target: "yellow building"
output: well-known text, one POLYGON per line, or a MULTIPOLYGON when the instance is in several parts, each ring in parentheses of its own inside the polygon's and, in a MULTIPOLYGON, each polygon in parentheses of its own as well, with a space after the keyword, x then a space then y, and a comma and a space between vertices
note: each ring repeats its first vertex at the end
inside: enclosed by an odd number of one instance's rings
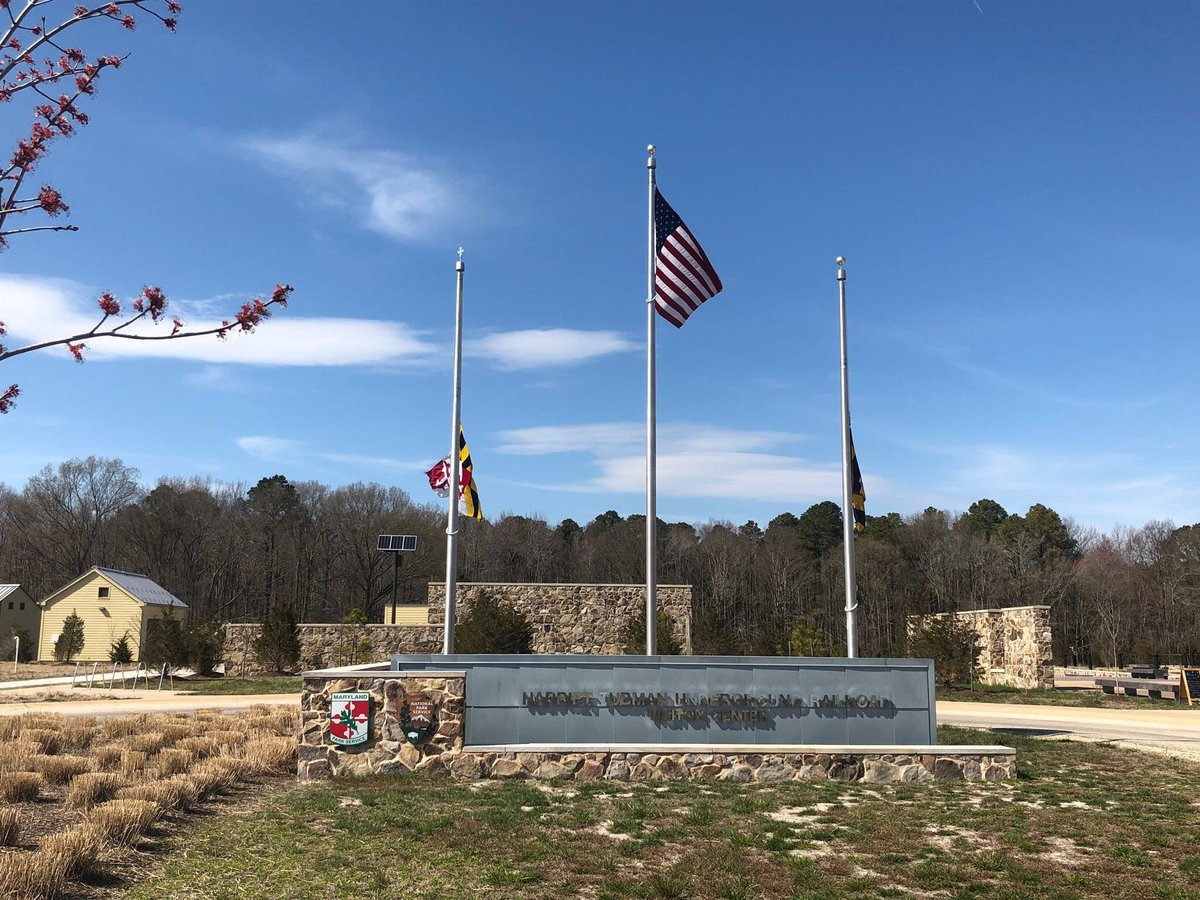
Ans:
POLYGON ((32 659, 39 633, 40 621, 40 607, 19 584, 0 584, 0 658, 12 658, 18 649, 12 638, 15 634, 20 636, 22 656, 28 651, 32 659))
POLYGON ((383 614, 383 625, 428 625, 428 605, 424 602, 400 602, 393 606, 389 601, 384 607, 383 614))
POLYGON ((146 576, 102 567, 95 567, 43 600, 38 655, 39 662, 56 660, 55 646, 67 617, 74 613, 84 621, 84 648, 72 657, 79 661, 107 661, 112 644, 127 634, 134 660, 138 659, 150 624, 172 609, 177 615, 187 610, 187 605, 146 576))

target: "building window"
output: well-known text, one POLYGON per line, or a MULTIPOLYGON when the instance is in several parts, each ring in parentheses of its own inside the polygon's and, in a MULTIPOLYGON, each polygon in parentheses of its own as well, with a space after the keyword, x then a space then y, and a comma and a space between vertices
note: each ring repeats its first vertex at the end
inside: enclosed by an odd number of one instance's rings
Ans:
POLYGON ((107 598, 109 595, 109 588, 101 586, 98 590, 98 596, 101 598, 107 598))
POLYGON ((14 608, 14 604, 11 600, 8 604, 8 608, 9 610, 13 610, 14 608))
POLYGON ((22 602, 19 605, 19 609, 22 611, 26 610, 25 609, 25 604, 26 603, 22 602))

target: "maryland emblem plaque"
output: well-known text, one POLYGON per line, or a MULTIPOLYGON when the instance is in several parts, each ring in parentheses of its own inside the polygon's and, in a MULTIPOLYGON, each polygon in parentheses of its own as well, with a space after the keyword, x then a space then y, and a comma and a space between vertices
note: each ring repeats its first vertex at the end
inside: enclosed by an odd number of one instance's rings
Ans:
POLYGON ((332 743, 345 746, 350 746, 366 743, 370 734, 370 694, 365 692, 332 693, 330 713, 330 739, 332 743))
POLYGON ((412 692, 406 694, 400 708, 399 715, 401 726, 405 737, 412 745, 418 745, 428 740, 437 728, 437 712, 435 702, 429 694, 422 692, 412 692))

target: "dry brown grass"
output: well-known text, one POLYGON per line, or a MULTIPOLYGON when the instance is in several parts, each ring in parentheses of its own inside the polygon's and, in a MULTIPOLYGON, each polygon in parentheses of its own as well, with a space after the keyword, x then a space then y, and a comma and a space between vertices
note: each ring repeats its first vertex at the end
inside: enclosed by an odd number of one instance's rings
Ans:
POLYGON ((166 777, 187 772, 198 758, 195 752, 187 749, 177 748, 170 748, 162 750, 155 759, 155 771, 159 777, 166 777))
POLYGON ((40 852, 28 853, 13 853, 0 855, 0 897, 4 900, 56 900, 62 893, 68 880, 60 859, 48 856, 40 852))
POLYGON ((192 752, 200 759, 216 755, 220 750, 220 745, 210 737, 202 735, 183 738, 176 744, 176 749, 192 752))
POLYGON ((153 755, 161 751, 167 743, 165 735, 161 732, 156 731, 130 735, 124 739, 123 744, 129 749, 149 755, 153 755))
MULTIPOLYGON (((15 846, 21 832, 17 811, 3 808, 5 802, 26 802, 46 795, 69 810, 88 810, 86 821, 47 837, 36 851, 16 849, 0 853, 0 900, 57 900, 71 891, 74 880, 100 874, 110 856, 115 859, 169 811, 185 812, 204 800, 230 791, 241 781, 293 772, 298 711, 256 707, 248 729, 245 716, 235 718, 216 711, 165 716, 138 714, 103 720, 92 717, 73 719, 47 713, 0 719, 0 846, 15 846), (67 786, 44 791, 46 784, 67 786)), ((69 821, 73 814, 63 813, 60 821, 69 821)))
POLYGON ((132 715, 106 719, 100 723, 100 731, 107 740, 113 741, 148 732, 154 720, 151 714, 145 713, 140 713, 132 715))
POLYGON ((175 722, 161 725, 158 729, 163 735, 165 740, 165 746, 170 747, 176 746, 180 741, 192 736, 197 733, 194 727, 190 724, 175 722))
POLYGON ((121 774, 128 778, 132 778, 142 772, 146 767, 148 755, 146 752, 139 750, 125 749, 121 754, 119 770, 121 774))
POLYGON ((16 846, 18 842, 20 833, 20 817, 18 811, 13 809, 3 808, 0 812, 0 846, 16 846))
POLYGON ((215 742, 222 748, 227 748, 231 749, 240 747, 247 741, 247 736, 246 732, 237 730, 212 730, 207 732, 207 736, 215 742))
POLYGON ((78 719, 64 721, 59 731, 60 745, 63 750, 83 751, 90 748, 98 732, 98 727, 94 717, 85 717, 78 719))
POLYGON ((196 799, 198 794, 184 776, 129 785, 118 790, 116 794, 116 800, 139 800, 153 802, 162 810, 176 810, 185 811, 196 799))
POLYGON ((29 768, 33 771, 42 774, 49 784, 66 784, 79 775, 88 772, 94 771, 96 767, 95 761, 89 757, 83 757, 71 755, 49 756, 40 755, 29 758, 28 763, 29 768))
POLYGON ((264 736, 250 739, 243 749, 243 757, 259 774, 280 775, 294 772, 296 768, 296 743, 293 738, 280 736, 264 736))
POLYGON ((68 809, 88 809, 113 797, 117 790, 128 783, 125 777, 117 773, 105 772, 93 772, 79 775, 72 782, 66 792, 65 803, 68 809))
POLYGON ((23 726, 21 735, 23 740, 36 743, 41 747, 41 753, 48 755, 53 755, 59 752, 60 746, 60 740, 59 731, 54 728, 31 728, 23 726))
POLYGON ((34 742, 18 739, 10 743, 0 744, 0 773, 22 771, 26 770, 26 760, 41 753, 40 745, 34 742))
POLYGON ((208 759, 201 762, 186 776, 197 791, 199 798, 208 798, 227 792, 241 776, 247 773, 248 769, 244 761, 222 756, 208 759))
POLYGON ((88 823, 83 823, 66 829, 45 839, 34 856, 42 856, 51 861, 51 868, 61 868, 65 873, 67 879, 73 880, 99 874, 98 859, 104 847, 103 835, 88 823))
POLYGON ((94 746, 91 750, 90 755, 96 762, 98 768, 102 770, 111 771, 119 768, 125 748, 115 744, 105 744, 100 746, 94 746))
POLYGON ((13 803, 36 801, 46 781, 41 774, 29 772, 7 772, 0 775, 0 802, 8 802, 13 803))
POLYGON ((127 798, 113 800, 95 807, 89 819, 89 824, 107 841, 121 847, 132 846, 140 836, 144 835, 162 815, 162 808, 154 801, 142 799, 127 798))

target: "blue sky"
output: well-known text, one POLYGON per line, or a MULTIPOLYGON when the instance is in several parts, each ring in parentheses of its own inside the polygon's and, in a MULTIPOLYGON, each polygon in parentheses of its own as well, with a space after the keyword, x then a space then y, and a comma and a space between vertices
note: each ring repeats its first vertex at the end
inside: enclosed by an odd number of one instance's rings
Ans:
MULTIPOLYGON (((42 465, 89 454, 120 457, 145 479, 197 475, 247 484, 274 473, 332 484, 375 480, 432 500, 423 472, 449 447, 455 249, 467 248, 463 415, 485 511, 588 520, 605 509, 644 512, 645 145, 659 146, 658 185, 703 244, 726 286, 681 328, 658 327, 659 516, 672 521, 759 520, 839 495, 839 375, 835 256, 848 257, 852 411, 870 513, 960 510, 984 496, 1017 513, 1040 501, 1088 526, 1200 521, 1195 383, 1200 227, 1200 5, 1180 3, 995 2, 719 3, 357 3, 208 0, 186 4, 176 36, 145 22, 132 36, 99 22, 75 35, 89 52, 132 52, 121 72, 105 72, 88 127, 53 150, 36 175, 64 193, 79 233, 17 237, 0 258, 0 312, 13 344, 54 335, 89 315, 104 288, 129 299, 146 283, 161 284, 185 319, 197 325, 286 280, 297 288, 290 308, 250 336, 131 348, 96 343, 81 367, 63 349, 5 361, 0 382, 22 384, 20 405, 0 421, 0 480, 18 489, 42 465)), ((28 107, 13 102, 0 115, 12 142, 27 127, 28 107)))

